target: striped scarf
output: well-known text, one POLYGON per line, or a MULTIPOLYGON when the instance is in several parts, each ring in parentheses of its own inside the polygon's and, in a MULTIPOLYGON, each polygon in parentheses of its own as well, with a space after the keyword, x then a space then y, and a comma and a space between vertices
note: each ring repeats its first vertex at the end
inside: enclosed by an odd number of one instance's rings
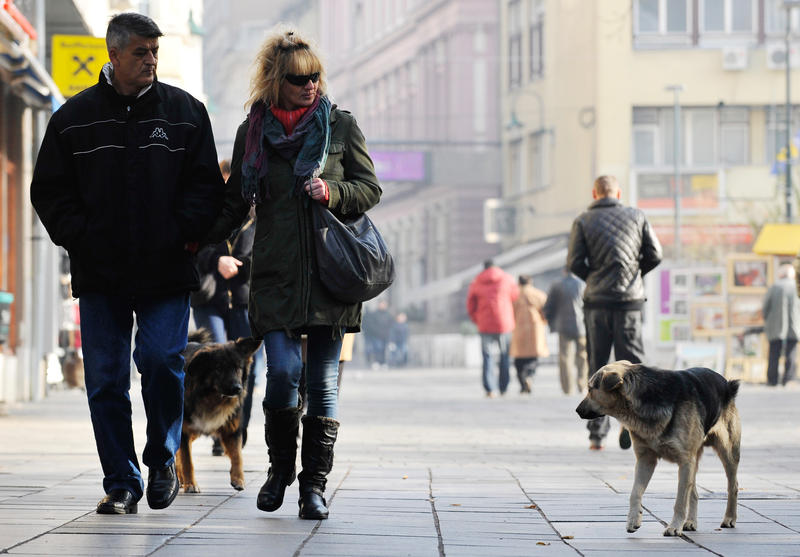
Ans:
POLYGON ((286 160, 296 157, 294 167, 295 191, 299 192, 308 180, 321 174, 326 162, 330 140, 330 119, 331 103, 327 97, 319 95, 291 132, 287 134, 283 126, 263 102, 253 103, 249 113, 249 126, 246 137, 245 152, 242 164, 242 196, 251 205, 259 204, 264 199, 269 199, 269 187, 262 188, 263 179, 268 176, 268 161, 267 144, 286 160))

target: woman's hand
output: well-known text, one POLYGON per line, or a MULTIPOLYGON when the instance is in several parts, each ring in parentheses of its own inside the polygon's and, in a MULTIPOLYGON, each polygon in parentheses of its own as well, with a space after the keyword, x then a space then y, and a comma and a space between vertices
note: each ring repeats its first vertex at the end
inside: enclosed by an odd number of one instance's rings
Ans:
POLYGON ((238 274, 239 268, 243 262, 231 256, 220 256, 218 260, 218 271, 223 278, 229 279, 238 274))
POLYGON ((327 184, 325 181, 319 178, 313 178, 306 183, 305 190, 309 195, 313 199, 327 205, 329 198, 329 192, 327 184))

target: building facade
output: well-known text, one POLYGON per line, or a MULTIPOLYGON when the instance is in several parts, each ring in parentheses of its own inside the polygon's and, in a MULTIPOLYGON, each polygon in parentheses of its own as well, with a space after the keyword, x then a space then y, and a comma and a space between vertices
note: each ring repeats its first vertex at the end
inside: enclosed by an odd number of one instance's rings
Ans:
MULTIPOLYGON (((93 0, 18 0, 0 3, 0 341, 0 410, 14 402, 41 398, 47 393, 47 383, 61 380, 59 360, 67 349, 80 349, 76 305, 69 292, 69 267, 64 251, 53 245, 30 204, 29 189, 38 149, 50 115, 70 94, 53 80, 54 71, 52 59, 53 34, 83 37, 104 37, 110 15, 131 9, 152 16, 166 35, 160 40, 159 79, 184 88, 200 99, 204 98, 202 84, 202 0, 163 1, 93 0)), ((76 71, 90 70, 81 64, 76 71)), ((105 50, 100 48, 105 61, 105 50)))
MULTIPOLYGON (((784 170, 787 133, 794 137, 800 129, 800 115, 794 110, 787 128, 785 35, 787 12, 781 0, 605 0, 599 3, 576 0, 503 0, 501 4, 502 96, 503 197, 511 223, 505 223, 502 242, 507 247, 557 233, 568 233, 573 218, 591 202, 590 189, 594 176, 614 173, 621 181, 625 201, 646 211, 669 257, 673 256, 676 229, 680 236, 683 258, 721 261, 728 252, 749 250, 762 223, 785 219, 786 194, 784 170), (678 104, 677 167, 674 105, 678 104), (680 183, 677 219, 675 183, 680 183)), ((798 29, 800 9, 790 14, 792 34, 798 29)), ((790 73, 800 65, 800 58, 793 44, 790 73)))
POLYGON ((483 260, 497 253, 497 246, 486 242, 482 225, 484 201, 499 196, 501 184, 498 118, 498 3, 478 0, 388 0, 380 2, 342 0, 320 4, 320 43, 328 59, 328 77, 334 102, 355 115, 365 135, 384 191, 381 203, 370 213, 386 237, 397 263, 398 277, 386 295, 394 311, 404 310, 423 327, 436 330, 449 330, 465 319, 465 288, 483 260), (452 286, 445 288, 432 288, 445 282, 452 286))

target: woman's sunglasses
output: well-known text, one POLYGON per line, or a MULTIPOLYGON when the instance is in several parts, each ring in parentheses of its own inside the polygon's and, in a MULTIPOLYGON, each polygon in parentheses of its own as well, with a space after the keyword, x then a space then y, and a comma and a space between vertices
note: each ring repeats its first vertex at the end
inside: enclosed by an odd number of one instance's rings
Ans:
POLYGON ((285 79, 291 84, 297 86, 304 86, 310 81, 313 83, 317 83, 320 76, 320 72, 315 72, 310 74, 305 75, 291 74, 286 74, 285 79))

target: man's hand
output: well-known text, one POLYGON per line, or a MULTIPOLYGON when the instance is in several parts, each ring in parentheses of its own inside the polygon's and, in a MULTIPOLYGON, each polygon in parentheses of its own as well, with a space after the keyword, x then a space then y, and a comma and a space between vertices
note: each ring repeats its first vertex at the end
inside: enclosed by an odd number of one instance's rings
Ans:
POLYGON ((223 278, 229 279, 237 275, 242 262, 234 257, 230 256, 220 256, 218 260, 218 271, 223 278))

